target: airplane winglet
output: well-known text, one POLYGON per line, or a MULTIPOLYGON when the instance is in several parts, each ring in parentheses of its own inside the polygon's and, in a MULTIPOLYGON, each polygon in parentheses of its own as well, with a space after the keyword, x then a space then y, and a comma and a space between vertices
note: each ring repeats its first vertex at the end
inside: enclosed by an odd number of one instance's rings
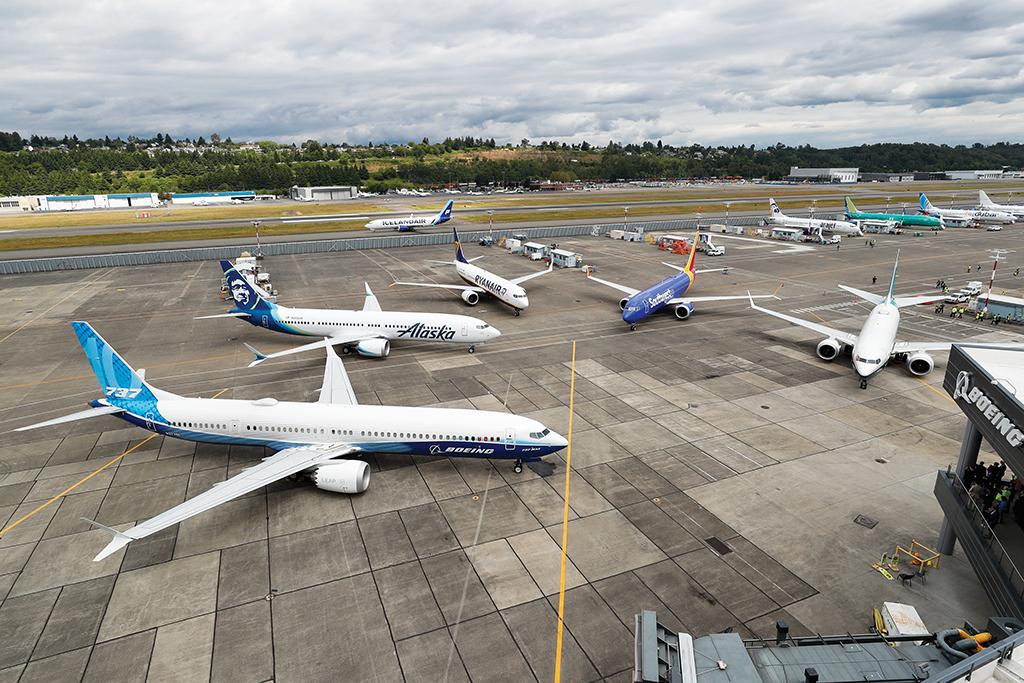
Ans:
POLYGON ((243 342, 243 345, 251 352, 255 355, 256 359, 247 366, 249 367, 254 367, 268 358, 266 354, 261 353, 258 349, 247 343, 243 342))
POLYGON ((113 554, 130 543, 134 539, 117 530, 85 517, 81 517, 80 519, 111 534, 113 538, 95 557, 93 561, 98 562, 113 554))

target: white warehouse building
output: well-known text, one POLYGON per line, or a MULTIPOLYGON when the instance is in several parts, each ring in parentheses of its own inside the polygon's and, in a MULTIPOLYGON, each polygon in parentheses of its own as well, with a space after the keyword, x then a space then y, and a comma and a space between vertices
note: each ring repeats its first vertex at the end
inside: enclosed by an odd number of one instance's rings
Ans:
POLYGON ((798 182, 804 182, 808 181, 838 183, 857 183, 859 175, 859 168, 801 168, 795 166, 791 168, 790 173, 787 179, 798 182))
POLYGON ((359 188, 356 186, 315 186, 307 187, 291 186, 289 194, 291 199, 297 201, 333 201, 357 198, 359 188))
POLYGON ((155 207, 161 205, 157 193, 118 193, 114 194, 40 196, 38 196, 38 210, 45 211, 67 211, 97 209, 120 208, 155 207))

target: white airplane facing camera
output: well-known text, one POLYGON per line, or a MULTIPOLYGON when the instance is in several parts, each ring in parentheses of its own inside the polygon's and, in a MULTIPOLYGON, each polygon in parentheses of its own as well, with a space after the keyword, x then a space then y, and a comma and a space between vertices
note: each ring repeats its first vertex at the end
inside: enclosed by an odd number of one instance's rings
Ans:
POLYGON ((1013 216, 1018 221, 1024 220, 1024 205, 1015 205, 997 204, 990 199, 985 191, 979 189, 979 208, 983 210, 993 211, 1007 213, 1013 216))
POLYGON ((820 238, 821 232, 839 235, 850 236, 863 236, 863 232, 858 224, 847 221, 827 220, 793 217, 784 215, 773 198, 769 198, 770 210, 769 223, 784 227, 801 229, 808 234, 817 234, 820 238))
POLYGON ((453 201, 449 200, 440 212, 434 215, 426 216, 417 216, 413 215, 403 218, 389 218, 372 220, 363 226, 372 231, 386 229, 391 229, 403 232, 411 231, 418 227, 425 227, 443 224, 451 219, 453 205, 453 201))
POLYGON ((359 405, 344 366, 331 345, 326 345, 327 361, 317 403, 284 402, 269 397, 254 400, 189 398, 161 390, 146 382, 143 370, 136 371, 85 321, 71 324, 105 396, 92 401, 90 409, 17 429, 23 431, 109 414, 158 434, 196 442, 261 446, 278 451, 273 455, 159 515, 121 532, 88 520, 113 535, 111 542, 93 559, 98 562, 129 544, 266 485, 294 475, 306 475, 318 489, 357 495, 367 489, 370 479, 369 465, 357 457, 364 453, 394 453, 425 456, 513 459, 515 472, 521 472, 523 462, 535 461, 566 446, 566 439, 534 420, 502 412, 455 409, 359 405))
POLYGON ((951 221, 966 227, 975 224, 1011 224, 1017 221, 1011 213, 983 208, 979 209, 942 209, 933 205, 922 191, 919 195, 919 206, 922 214, 938 217, 947 223, 951 221))
POLYGON ((529 306, 528 296, 521 284, 532 279, 552 272, 553 262, 547 269, 516 278, 506 279, 471 263, 483 257, 466 259, 463 253, 459 236, 457 230, 453 228, 454 242, 456 249, 455 260, 451 262, 436 262, 446 265, 454 265, 459 276, 467 285, 404 282, 396 281, 392 285, 414 286, 460 290, 463 301, 470 306, 475 306, 479 301, 481 294, 490 294, 501 302, 511 307, 515 316, 519 316, 521 311, 529 306))
POLYGON ((285 307, 269 301, 266 292, 239 273, 229 261, 223 260, 221 265, 235 304, 234 308, 227 313, 196 317, 196 319, 239 318, 255 326, 292 335, 319 337, 318 341, 274 353, 265 354, 246 344, 256 357, 249 367, 267 360, 330 346, 341 346, 344 353, 354 351, 363 356, 381 358, 389 356, 392 340, 468 344, 470 353, 475 352, 475 346, 498 337, 501 332, 479 318, 453 314, 383 311, 377 298, 366 283, 363 310, 313 309, 285 307))
MULTIPOLYGON (((816 354, 825 361, 833 361, 848 347, 852 349, 852 363, 863 390, 867 388, 868 380, 882 370, 891 360, 904 361, 910 374, 920 377, 927 374, 934 368, 934 361, 928 351, 949 351, 953 342, 909 342, 897 340, 900 317, 899 309, 910 306, 933 303, 944 295, 894 296, 899 254, 898 250, 888 293, 882 296, 844 285, 837 286, 874 305, 858 335, 761 307, 750 300, 750 308, 814 331, 827 337, 817 345, 816 354)), ((1005 348, 1014 344, 975 344, 971 346, 995 346, 1005 348)))

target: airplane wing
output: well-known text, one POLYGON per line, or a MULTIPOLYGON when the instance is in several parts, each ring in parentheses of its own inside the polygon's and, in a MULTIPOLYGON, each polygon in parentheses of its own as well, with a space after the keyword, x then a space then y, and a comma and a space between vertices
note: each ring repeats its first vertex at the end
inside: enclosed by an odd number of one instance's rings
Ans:
POLYGON ((230 312, 226 313, 194 317, 195 320, 222 318, 237 318, 250 317, 252 313, 239 311, 237 312, 230 312))
POLYGON ((883 301, 885 297, 869 292, 841 284, 838 287, 857 296, 874 305, 877 305, 883 301))
POLYGON ((359 404, 343 364, 332 346, 328 344, 326 348, 327 354, 327 361, 325 367, 323 382, 320 391, 319 403, 327 404, 352 405, 359 404))
POLYGON ((834 338, 845 344, 852 345, 856 342, 857 336, 851 333, 835 329, 827 326, 791 316, 761 307, 753 303, 753 297, 751 297, 750 305, 752 309, 765 313, 793 324, 807 328, 825 336, 834 338))
POLYGON ((896 306, 900 308, 917 305, 931 304, 944 299, 946 295, 940 293, 933 295, 929 295, 902 297, 895 297, 896 306))
POLYGON ((388 286, 400 285, 407 286, 414 286, 440 288, 452 289, 468 291, 474 291, 480 293, 486 292, 483 288, 475 286, 463 285, 455 285, 428 283, 416 283, 395 281, 388 286))
POLYGON ((115 536, 93 560, 99 561, 114 553, 131 542, 145 537, 247 493, 324 462, 356 452, 358 448, 345 443, 298 446, 284 449, 236 475, 215 485, 210 489, 146 521, 124 531, 117 531, 87 520, 111 533, 115 536))
POLYGON ((911 353, 925 351, 948 351, 953 344, 950 342, 895 342, 893 350, 894 353, 911 353))
MULTIPOLYGON (((728 273, 730 269, 729 267, 724 267, 720 268, 700 269, 694 271, 694 274, 697 274, 713 272, 719 272, 728 273)), ((683 272, 686 268, 666 262, 662 262, 662 264, 680 272, 683 272)))
POLYGON ((377 298, 368 286, 368 283, 364 282, 365 294, 364 306, 362 310, 365 312, 381 312, 382 309, 377 298))
POLYGON ((587 278, 617 290, 626 294, 629 296, 634 296, 640 292, 641 290, 631 288, 608 281, 594 277, 588 273, 587 278))
POLYGON ((123 412, 123 409, 115 406, 105 405, 91 408, 67 415, 26 426, 18 428, 12 431, 23 431, 90 418, 123 412))
POLYGON ((511 279, 510 282, 518 285, 522 283, 532 279, 552 272, 553 268, 553 264, 552 262, 546 270, 540 271, 516 278, 511 279))
POLYGON ((759 299, 767 298, 778 299, 778 297, 773 295, 726 295, 724 296, 712 296, 682 297, 674 298, 668 301, 666 305, 674 305, 682 303, 707 302, 716 301, 759 299))
POLYGON ((253 367, 267 360, 341 344, 355 343, 361 341, 378 337, 377 333, 366 330, 356 330, 343 335, 339 335, 289 349, 273 353, 265 354, 248 344, 243 342, 244 346, 256 355, 256 359, 247 366, 253 367))

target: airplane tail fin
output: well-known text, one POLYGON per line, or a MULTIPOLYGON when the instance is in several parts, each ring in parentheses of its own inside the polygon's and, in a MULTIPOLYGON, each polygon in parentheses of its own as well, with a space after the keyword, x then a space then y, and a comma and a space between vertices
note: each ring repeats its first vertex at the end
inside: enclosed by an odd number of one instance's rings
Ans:
POLYGON ((896 300, 894 296, 894 291, 897 275, 898 263, 900 252, 899 248, 897 251, 892 276, 886 299, 896 305, 896 300))
POLYGON ((434 224, 437 225, 446 222, 451 219, 451 217, 453 206, 453 200, 448 200, 444 207, 435 219, 434 224))
POLYGON ((844 197, 844 201, 846 210, 846 214, 848 217, 858 213, 858 210, 852 199, 848 196, 844 197))
POLYGON ((262 288, 252 283, 227 260, 221 260, 220 264, 223 270, 227 284, 235 304, 236 310, 244 312, 253 311, 268 311, 273 309, 275 305, 269 301, 269 295, 262 288))
POLYGON ((773 198, 769 198, 770 213, 773 217, 782 215, 782 212, 773 198))
POLYGON ((988 196, 986 192, 982 190, 979 190, 979 204, 984 207, 993 206, 994 204, 988 196))
POLYGON ((694 273, 695 259, 697 251, 697 246, 700 239, 700 231, 699 228, 695 231, 690 251, 685 267, 685 271, 688 271, 692 280, 694 273))
POLYGON ((462 250, 460 238, 456 228, 453 227, 454 243, 456 247, 456 261, 464 263, 468 263, 469 262, 465 257, 462 250))
POLYGON ((72 321, 72 327, 105 396, 106 403, 129 412, 142 415, 156 410, 158 394, 169 395, 150 386, 144 379, 142 374, 131 367, 92 327, 89 323, 82 321, 72 321))
POLYGON ((932 210, 932 206, 925 193, 921 192, 919 194, 919 206, 922 212, 928 213, 932 210))

